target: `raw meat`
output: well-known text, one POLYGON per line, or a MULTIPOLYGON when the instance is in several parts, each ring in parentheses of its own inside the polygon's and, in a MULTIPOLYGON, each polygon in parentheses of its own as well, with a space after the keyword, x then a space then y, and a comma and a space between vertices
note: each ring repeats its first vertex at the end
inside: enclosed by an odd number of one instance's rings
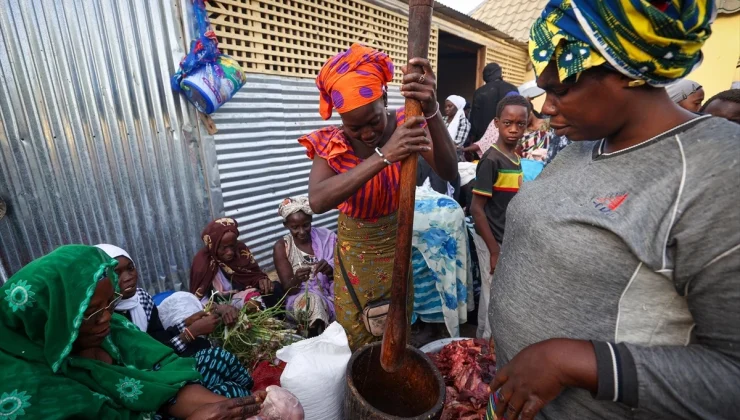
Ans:
POLYGON ((484 340, 471 339, 451 343, 446 346, 437 354, 429 355, 442 374, 445 381, 447 392, 444 409, 441 420, 481 420, 485 418, 489 395, 488 386, 495 374, 495 356, 492 346, 484 340))
POLYGON ((280 377, 286 366, 286 362, 279 362, 276 366, 267 361, 262 361, 256 365, 252 372, 252 376, 254 383, 252 390, 252 392, 262 391, 266 390, 269 386, 280 386, 280 377))

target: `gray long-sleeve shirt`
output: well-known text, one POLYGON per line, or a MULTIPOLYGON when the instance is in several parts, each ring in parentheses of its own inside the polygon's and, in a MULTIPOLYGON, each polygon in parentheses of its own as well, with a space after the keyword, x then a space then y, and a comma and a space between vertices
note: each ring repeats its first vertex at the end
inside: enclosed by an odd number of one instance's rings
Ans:
POLYGON ((506 364, 524 347, 553 337, 593 340, 597 356, 599 388, 597 399, 582 389, 567 389, 540 412, 541 419, 723 419, 740 418, 740 126, 721 119, 702 116, 644 144, 612 154, 599 154, 600 142, 577 142, 566 148, 535 182, 525 183, 508 208, 502 254, 492 285, 490 317, 499 363, 506 364))

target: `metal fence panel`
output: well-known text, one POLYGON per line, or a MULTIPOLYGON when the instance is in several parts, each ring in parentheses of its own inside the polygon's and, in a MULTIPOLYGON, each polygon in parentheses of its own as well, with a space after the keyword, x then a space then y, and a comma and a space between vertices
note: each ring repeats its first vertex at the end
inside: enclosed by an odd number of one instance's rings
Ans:
MULTIPOLYGON (((269 270, 273 268, 272 249, 277 239, 288 233, 277 213, 278 204, 286 197, 307 194, 308 178, 311 162, 306 156, 305 150, 296 140, 303 135, 328 125, 339 125, 340 121, 336 112, 331 121, 323 121, 318 113, 318 91, 313 80, 250 74, 244 88, 228 103, 223 106, 213 117, 219 130, 215 137, 219 171, 226 215, 234 218, 239 222, 241 237, 249 247, 262 268, 269 270)), ((333 211, 326 214, 314 216, 314 225, 335 229, 337 212, 333 211)), ((390 86, 389 108, 403 106, 403 100, 397 86, 390 86)))
POLYGON ((143 286, 153 292, 187 286, 191 258, 200 246, 200 231, 210 217, 210 204, 204 182, 201 156, 194 110, 170 88, 169 79, 185 52, 180 9, 175 0, 98 0, 87 3, 73 0, 0 0, 0 195, 8 204, 8 216, 0 221, 0 261, 8 276, 25 264, 63 244, 109 242, 127 249, 136 261, 143 286))

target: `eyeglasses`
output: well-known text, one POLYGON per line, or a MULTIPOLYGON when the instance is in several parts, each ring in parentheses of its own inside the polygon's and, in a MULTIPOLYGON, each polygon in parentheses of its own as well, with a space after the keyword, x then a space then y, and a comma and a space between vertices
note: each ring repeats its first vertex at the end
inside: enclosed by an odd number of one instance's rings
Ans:
POLYGON ((86 322, 92 319, 100 314, 104 311, 113 312, 117 304, 121 301, 123 296, 120 294, 116 293, 115 297, 106 307, 102 308, 87 316, 82 319, 86 322))

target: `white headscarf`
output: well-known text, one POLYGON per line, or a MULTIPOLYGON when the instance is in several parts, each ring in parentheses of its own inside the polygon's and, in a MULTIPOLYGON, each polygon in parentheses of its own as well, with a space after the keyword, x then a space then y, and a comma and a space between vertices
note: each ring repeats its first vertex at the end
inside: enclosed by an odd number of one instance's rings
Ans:
MULTIPOLYGON (((148 327, 149 320, 144 309, 140 304, 138 292, 130 298, 121 300, 116 306, 115 311, 129 311, 133 323, 139 327, 142 331, 146 332, 148 327)), ((133 261, 129 254, 123 249, 113 245, 107 244, 100 244, 95 246, 107 253, 109 257, 114 258, 123 256, 130 260, 133 264, 133 261)))
POLYGON ((203 305, 194 294, 187 292, 176 292, 164 299, 158 307, 159 315, 161 321, 165 329, 169 328, 174 325, 185 320, 192 315, 204 309, 203 305))
POLYGON ((525 83, 518 87, 518 91, 520 95, 526 98, 531 99, 537 98, 545 93, 544 89, 539 88, 535 80, 532 80, 525 83))
POLYGON ((448 131, 453 141, 457 141, 456 137, 460 124, 461 118, 465 118, 464 109, 466 101, 462 96, 452 95, 447 98, 447 100, 453 103, 457 107, 457 112, 453 119, 450 123, 448 127, 448 131))
POLYGON ((703 87, 699 84, 689 79, 683 79, 666 87, 666 91, 673 102, 677 104, 682 101, 688 98, 688 97, 703 87))

